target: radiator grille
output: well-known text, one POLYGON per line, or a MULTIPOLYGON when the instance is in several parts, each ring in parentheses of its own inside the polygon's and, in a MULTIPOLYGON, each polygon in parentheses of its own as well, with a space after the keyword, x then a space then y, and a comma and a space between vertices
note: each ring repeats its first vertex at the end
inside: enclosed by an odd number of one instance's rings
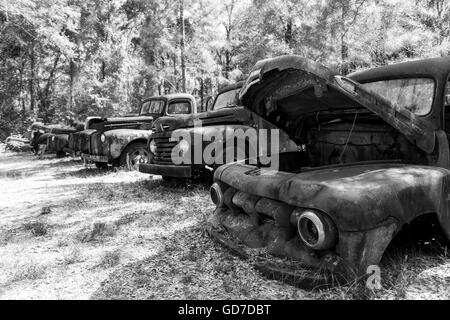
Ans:
POLYGON ((156 148, 156 154, 154 155, 153 162, 157 164, 172 164, 171 155, 172 150, 177 144, 177 142, 170 141, 170 137, 160 137, 153 139, 155 140, 156 148))

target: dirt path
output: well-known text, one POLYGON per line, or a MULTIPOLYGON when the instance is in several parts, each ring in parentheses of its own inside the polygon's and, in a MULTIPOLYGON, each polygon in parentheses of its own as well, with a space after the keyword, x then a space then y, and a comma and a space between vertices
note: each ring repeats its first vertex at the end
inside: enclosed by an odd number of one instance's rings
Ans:
MULTIPOLYGON (((183 186, 170 184, 144 174, 121 171, 109 172, 84 167, 81 162, 68 158, 58 159, 50 157, 41 161, 32 154, 0 153, 0 299, 115 299, 119 298, 152 299, 186 298, 199 299, 251 299, 352 298, 356 295, 347 286, 319 292, 309 292, 275 281, 267 280, 245 262, 231 255, 213 242, 204 233, 202 227, 203 216, 213 209, 208 196, 207 186, 183 186)), ((392 285, 369 296, 375 298, 450 298, 450 260, 444 256, 436 256, 429 259, 420 258, 417 265, 408 263, 396 266, 406 269, 397 274, 403 277, 392 285)))

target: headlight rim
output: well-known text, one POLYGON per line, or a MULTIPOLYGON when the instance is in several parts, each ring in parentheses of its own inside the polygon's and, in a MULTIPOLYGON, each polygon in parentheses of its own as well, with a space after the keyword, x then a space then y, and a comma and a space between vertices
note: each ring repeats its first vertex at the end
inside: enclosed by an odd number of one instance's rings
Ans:
POLYGON ((337 242, 338 234, 336 226, 329 216, 319 211, 311 209, 295 209, 292 214, 297 216, 297 232, 302 242, 308 247, 314 250, 326 250, 332 248, 337 242), (317 241, 315 243, 311 243, 309 239, 302 233, 305 232, 305 225, 302 223, 305 218, 312 222, 318 233, 317 237, 317 241))
POLYGON ((151 139, 149 142, 148 146, 149 150, 152 154, 156 154, 156 150, 157 148, 155 139, 151 139))
POLYGON ((219 183, 215 182, 211 185, 210 190, 210 195, 211 201, 215 204, 217 208, 220 208, 224 206, 224 193, 219 183), (213 191, 214 193, 214 194, 217 198, 216 202, 213 197, 213 191))
POLYGON ((105 134, 102 133, 100 136, 100 140, 103 144, 104 143, 106 142, 106 138, 105 134))
POLYGON ((184 139, 181 139, 178 144, 178 149, 184 154, 188 152, 190 148, 190 145, 188 141, 184 139), (183 147, 184 145, 184 149, 183 147))

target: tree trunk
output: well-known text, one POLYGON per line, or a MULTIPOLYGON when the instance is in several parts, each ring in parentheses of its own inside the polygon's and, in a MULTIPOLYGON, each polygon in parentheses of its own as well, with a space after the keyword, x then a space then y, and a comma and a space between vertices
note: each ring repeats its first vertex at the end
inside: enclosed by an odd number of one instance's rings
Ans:
POLYGON ((186 93, 186 74, 185 53, 185 33, 184 12, 184 0, 181 0, 180 7, 180 16, 181 30, 180 45, 181 55, 181 59, 182 87, 182 91, 186 93))
POLYGON ((75 63, 73 59, 70 59, 69 64, 69 98, 68 109, 71 110, 73 109, 74 101, 74 85, 76 77, 77 69, 76 63, 75 63))
POLYGON ((35 104, 36 106, 35 99, 35 85, 36 67, 35 46, 35 44, 33 40, 29 49, 30 67, 30 75, 28 83, 29 88, 30 102, 30 111, 31 113, 35 111, 35 104))
POLYGON ((61 54, 61 53, 58 52, 55 57, 52 68, 45 87, 43 91, 41 92, 40 93, 40 105, 41 111, 46 112, 48 109, 50 105, 50 98, 51 90, 56 71, 61 54))
POLYGON ((200 80, 200 95, 201 111, 205 111, 204 108, 204 83, 203 74, 200 80))
POLYGON ((106 76, 106 64, 104 60, 103 59, 101 63, 100 74, 100 82, 103 82, 105 80, 106 76))
POLYGON ((26 108, 24 95, 23 88, 23 77, 25 69, 26 62, 26 58, 25 60, 23 54, 21 57, 20 77, 19 85, 20 89, 19 94, 19 101, 21 105, 22 109, 22 114, 23 120, 25 120, 26 114, 26 108))
POLYGON ((349 2, 346 0, 342 2, 342 12, 341 21, 342 25, 341 44, 341 73, 345 75, 346 74, 348 73, 348 66, 349 50, 348 45, 346 41, 346 35, 347 31, 346 26, 346 21, 348 17, 350 6, 349 2))
POLYGON ((226 49, 225 56, 225 78, 228 79, 229 79, 231 68, 231 54, 228 49, 227 51, 226 49))
POLYGON ((292 48, 293 32, 293 25, 292 18, 288 18, 287 25, 286 23, 285 38, 285 43, 290 47, 288 48, 292 48))
POLYGON ((174 88, 177 90, 179 89, 179 85, 177 79, 178 72, 177 69, 177 58, 175 54, 174 54, 173 58, 173 62, 174 76, 173 81, 176 87, 174 88))

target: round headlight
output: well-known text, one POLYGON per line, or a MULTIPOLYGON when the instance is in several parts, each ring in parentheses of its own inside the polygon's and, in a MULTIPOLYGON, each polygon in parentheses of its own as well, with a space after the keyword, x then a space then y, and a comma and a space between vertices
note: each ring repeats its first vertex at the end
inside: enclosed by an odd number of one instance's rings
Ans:
POLYGON ((183 139, 179 142, 178 147, 180 151, 180 154, 181 156, 188 152, 189 150, 189 142, 186 140, 183 139))
POLYGON ((219 184, 217 183, 213 183, 210 189, 210 196, 213 203, 218 207, 222 207, 224 202, 223 201, 223 193, 221 188, 219 184))
POLYGON ((149 146, 150 152, 154 154, 156 153, 156 149, 157 149, 156 143, 154 139, 150 140, 149 146))
POLYGON ((101 134, 100 139, 103 144, 106 140, 106 136, 103 134, 101 134))
POLYGON ((316 250, 324 250, 333 247, 337 239, 337 231, 335 226, 329 217, 318 212, 307 210, 299 214, 297 210, 294 210, 293 215, 298 216, 297 223, 297 227, 299 235, 303 242, 309 247, 316 250))

